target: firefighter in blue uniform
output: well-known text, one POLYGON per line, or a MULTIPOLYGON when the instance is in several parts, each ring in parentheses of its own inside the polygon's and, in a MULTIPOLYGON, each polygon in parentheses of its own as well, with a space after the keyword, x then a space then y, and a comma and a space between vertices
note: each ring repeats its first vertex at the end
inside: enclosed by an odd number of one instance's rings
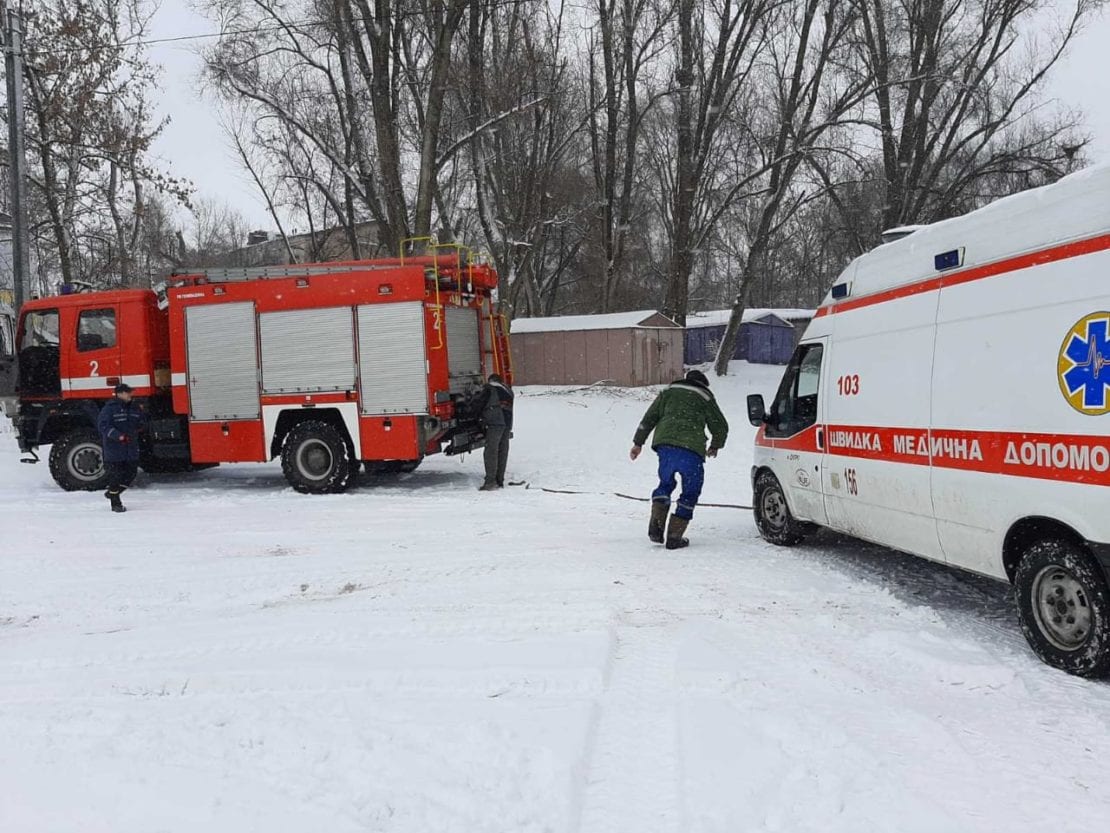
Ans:
POLYGON ((132 483, 137 473, 140 454, 139 433, 145 428, 145 416, 140 405, 132 400, 133 389, 126 384, 119 384, 114 388, 115 396, 101 410, 98 420, 98 429, 101 439, 103 461, 108 473, 108 486, 105 497, 110 501, 112 512, 126 512, 120 496, 132 483))

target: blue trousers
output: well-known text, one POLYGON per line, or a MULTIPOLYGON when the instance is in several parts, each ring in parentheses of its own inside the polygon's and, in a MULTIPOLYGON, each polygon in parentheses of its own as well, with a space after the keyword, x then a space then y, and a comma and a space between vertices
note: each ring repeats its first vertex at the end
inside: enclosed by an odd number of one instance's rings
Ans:
POLYGON ((655 449, 659 460, 659 484, 652 494, 652 500, 670 504, 672 494, 677 486, 676 478, 681 477, 682 486, 677 506, 674 513, 677 517, 690 520, 699 498, 704 484, 704 460, 700 455, 687 449, 671 446, 660 446, 655 449))

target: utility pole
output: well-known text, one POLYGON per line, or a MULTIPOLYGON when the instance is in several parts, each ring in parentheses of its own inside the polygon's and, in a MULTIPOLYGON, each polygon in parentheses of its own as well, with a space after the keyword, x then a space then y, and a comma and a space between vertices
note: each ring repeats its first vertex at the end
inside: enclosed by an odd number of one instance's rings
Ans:
POLYGON ((6 9, 4 45, 5 69, 7 86, 9 183, 11 194, 13 285, 15 311, 18 313, 26 297, 27 280, 30 270, 29 237, 27 215, 25 164, 22 27, 22 21, 16 9, 6 9))

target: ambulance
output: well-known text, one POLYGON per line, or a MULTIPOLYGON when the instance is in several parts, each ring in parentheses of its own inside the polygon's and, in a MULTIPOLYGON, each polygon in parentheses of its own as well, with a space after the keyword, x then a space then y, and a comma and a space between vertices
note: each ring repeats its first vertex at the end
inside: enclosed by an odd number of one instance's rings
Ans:
POLYGON ((1034 652, 1048 664, 1084 677, 1110 674, 1110 167, 1102 165, 994 203, 967 215, 923 227, 860 256, 839 276, 803 337, 769 409, 761 396, 748 397, 749 418, 758 428, 752 476, 755 518, 763 538, 780 545, 795 545, 818 526, 1011 583, 1021 628, 1034 652))

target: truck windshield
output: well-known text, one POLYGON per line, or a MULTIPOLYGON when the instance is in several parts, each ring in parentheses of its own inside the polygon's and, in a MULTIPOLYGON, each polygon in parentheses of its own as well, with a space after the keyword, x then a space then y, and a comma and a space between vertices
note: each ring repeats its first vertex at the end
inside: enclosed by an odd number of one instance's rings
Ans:
POLYGON ((59 313, 57 309, 30 311, 21 318, 19 337, 19 372, 21 393, 33 395, 54 395, 60 392, 59 313))
POLYGON ((12 357, 14 354, 14 343, 12 319, 9 314, 0 308, 0 357, 12 357))
POLYGON ((819 344, 800 345, 785 374, 772 406, 766 432, 769 437, 791 437, 815 424, 817 420, 820 373, 823 356, 823 345, 819 344))
POLYGON ((23 350, 34 347, 57 347, 59 343, 59 318, 57 310, 45 310, 29 312, 24 320, 23 338, 19 349, 23 350))

